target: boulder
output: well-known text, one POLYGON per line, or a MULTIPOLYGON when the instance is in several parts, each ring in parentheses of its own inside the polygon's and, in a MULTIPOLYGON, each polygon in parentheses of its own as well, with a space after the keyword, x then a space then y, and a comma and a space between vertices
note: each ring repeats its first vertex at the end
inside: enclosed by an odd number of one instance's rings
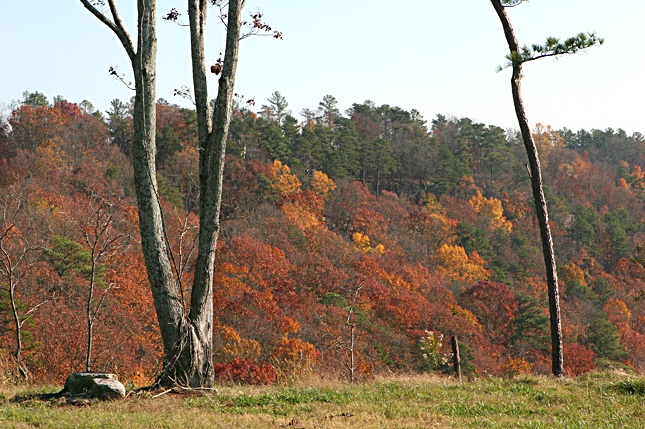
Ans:
POLYGON ((117 375, 108 373, 86 372, 78 372, 70 375, 66 380, 64 388, 62 392, 68 399, 82 398, 97 399, 101 400, 118 399, 125 397, 126 393, 124 385, 118 381, 117 375))

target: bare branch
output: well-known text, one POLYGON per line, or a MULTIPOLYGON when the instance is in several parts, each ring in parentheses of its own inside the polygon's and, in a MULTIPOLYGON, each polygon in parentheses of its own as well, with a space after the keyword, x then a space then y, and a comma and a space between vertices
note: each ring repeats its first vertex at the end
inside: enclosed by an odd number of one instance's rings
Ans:
POLYGON ((134 46, 128 33, 125 29, 118 13, 114 0, 108 0, 111 14, 113 18, 113 22, 104 14, 96 8, 96 5, 104 5, 104 1, 95 1, 91 2, 88 0, 80 0, 84 7, 116 34, 124 48, 131 61, 134 62, 136 56, 134 46))
POLYGON ((172 8, 168 14, 162 17, 163 20, 165 20, 173 22, 178 25, 184 27, 188 27, 189 25, 188 24, 184 24, 182 20, 181 19, 181 15, 177 10, 176 8, 172 8))
POLYGON ((110 66, 109 71, 108 69, 109 74, 113 76, 118 80, 122 82, 127 88, 131 90, 135 90, 135 87, 132 86, 132 82, 126 82, 125 79, 125 74, 121 74, 121 75, 117 73, 118 68, 115 66, 110 66))

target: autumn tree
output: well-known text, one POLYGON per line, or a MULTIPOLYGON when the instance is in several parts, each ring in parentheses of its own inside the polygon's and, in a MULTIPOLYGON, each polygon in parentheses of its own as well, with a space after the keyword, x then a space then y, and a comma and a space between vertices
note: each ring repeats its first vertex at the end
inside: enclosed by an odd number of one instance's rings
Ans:
POLYGON ((124 221, 119 219, 120 201, 111 201, 98 195, 93 195, 89 202, 91 215, 83 222, 77 224, 83 240, 89 254, 89 270, 87 274, 88 286, 85 313, 87 325, 87 342, 85 370, 90 372, 92 361, 92 351, 94 336, 94 327, 97 317, 102 309, 108 292, 113 288, 114 284, 107 283, 101 274, 102 266, 108 258, 120 251, 126 246, 129 239, 118 227, 124 221), (99 287, 103 288, 99 292, 99 287))
POLYGON ((219 89, 212 116, 208 98, 204 40, 208 0, 188 0, 190 21, 192 66, 200 151, 200 227, 198 256, 189 309, 183 307, 181 283, 176 280, 164 229, 163 216, 159 199, 155 162, 156 154, 156 0, 138 0, 138 30, 136 48, 125 28, 113 0, 108 0, 108 10, 102 10, 106 3, 99 1, 80 0, 82 4, 117 36, 130 59, 135 81, 133 161, 143 250, 164 346, 164 365, 157 383, 169 385, 209 386, 213 380, 212 351, 212 287, 214 254, 219 230, 219 217, 225 148, 230 119, 241 26, 242 0, 230 0, 225 14, 223 1, 213 1, 220 9, 227 26, 226 46, 223 64, 219 64, 219 89))
POLYGON ((521 94, 522 67, 524 63, 542 58, 574 53, 596 44, 602 44, 603 40, 596 37, 593 33, 588 34, 581 33, 564 41, 550 36, 544 45, 520 46, 518 42, 506 10, 509 7, 517 6, 526 0, 491 0, 492 5, 495 10, 502 25, 505 37, 510 53, 507 57, 512 71, 511 86, 515 110, 529 162, 528 168, 531 180, 533 194, 540 230, 547 277, 551 329, 552 363, 552 373, 556 376, 563 376, 563 356, 562 335, 558 283, 552 236, 548 216, 548 212, 543 187, 542 172, 537 148, 530 129, 521 94))
POLYGON ((35 243, 32 243, 28 231, 32 229, 30 225, 17 225, 20 221, 20 217, 23 213, 27 204, 25 196, 17 186, 12 189, 6 189, 0 204, 0 293, 7 296, 14 328, 15 348, 13 354, 18 372, 25 379, 29 379, 29 373, 23 361, 22 355, 23 347, 23 327, 34 307, 22 315, 18 297, 18 288, 27 271, 29 253, 36 250, 35 243))

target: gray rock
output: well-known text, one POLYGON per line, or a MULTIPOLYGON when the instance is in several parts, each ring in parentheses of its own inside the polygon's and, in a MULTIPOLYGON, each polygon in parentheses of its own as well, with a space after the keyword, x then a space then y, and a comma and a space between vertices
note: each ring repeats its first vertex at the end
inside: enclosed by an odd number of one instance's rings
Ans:
POLYGON ((69 399, 80 398, 86 398, 103 400, 124 398, 126 393, 124 385, 118 381, 118 377, 114 374, 89 372, 72 373, 67 379, 62 393, 69 399))

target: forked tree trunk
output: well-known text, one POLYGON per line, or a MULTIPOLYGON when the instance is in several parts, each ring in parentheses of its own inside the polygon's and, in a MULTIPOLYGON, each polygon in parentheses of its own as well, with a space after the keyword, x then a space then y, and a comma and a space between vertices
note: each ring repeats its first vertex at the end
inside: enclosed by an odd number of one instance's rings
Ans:
POLYGON ((191 52, 194 88, 198 123, 198 134, 200 149, 200 164, 199 168, 200 188, 200 225, 198 254, 188 316, 182 323, 180 345, 176 362, 165 376, 184 379, 192 386, 206 386, 212 383, 213 374, 212 353, 213 316, 213 292, 214 260, 220 225, 219 221, 226 145, 230 121, 240 38, 242 0, 230 0, 228 6, 226 46, 223 68, 219 83, 218 92, 212 117, 209 106, 206 67, 204 56, 204 36, 208 2, 204 0, 189 0, 189 16, 191 32, 191 52))
MULTIPOLYGON (((563 376, 563 352, 558 280, 551 232, 548 217, 547 206, 543 190, 542 173, 537 149, 531 134, 529 125, 524 108, 521 93, 522 63, 518 61, 513 63, 511 83, 515 110, 529 162, 532 189, 541 236, 543 253, 546 271, 548 289, 551 335, 552 361, 552 373, 556 376, 563 376)), ((519 46, 509 19, 504 7, 500 0, 490 0, 501 22, 510 52, 519 52, 519 46)))
POLYGON ((119 17, 113 0, 107 0, 113 20, 109 19, 88 0, 80 0, 85 7, 116 34, 131 60, 135 79, 133 163, 143 252, 164 348, 164 365, 156 383, 162 385, 186 385, 194 387, 211 385, 213 376, 212 355, 212 335, 213 317, 212 288, 214 259, 219 230, 219 219, 226 140, 229 127, 240 36, 242 0, 229 0, 225 60, 212 122, 209 107, 204 51, 204 33, 208 0, 188 0, 191 31, 191 50, 198 122, 200 153, 200 222, 199 249, 188 315, 184 308, 180 286, 172 270, 159 199, 155 168, 156 78, 156 0, 138 0, 138 35, 136 51, 119 17))

